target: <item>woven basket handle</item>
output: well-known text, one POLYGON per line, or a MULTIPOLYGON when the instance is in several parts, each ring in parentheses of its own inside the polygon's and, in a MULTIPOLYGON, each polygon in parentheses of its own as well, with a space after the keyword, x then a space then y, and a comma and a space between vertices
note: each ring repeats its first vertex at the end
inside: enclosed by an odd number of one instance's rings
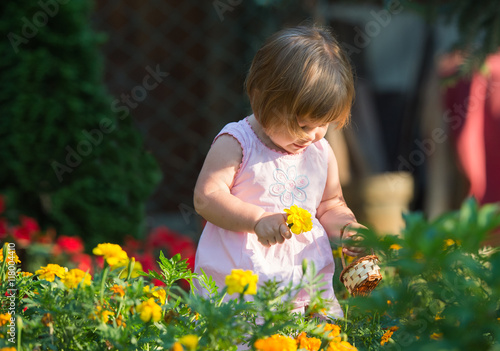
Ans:
MULTIPOLYGON (((343 247, 344 249, 344 245, 342 244, 341 256, 341 260, 343 268, 344 270, 346 266, 345 261, 343 247)), ((342 241, 343 235, 346 228, 353 222, 349 222, 349 223, 345 225, 341 228, 340 235, 340 239, 342 243, 342 241)), ((374 255, 374 251, 373 248, 371 249, 372 255, 374 255)))

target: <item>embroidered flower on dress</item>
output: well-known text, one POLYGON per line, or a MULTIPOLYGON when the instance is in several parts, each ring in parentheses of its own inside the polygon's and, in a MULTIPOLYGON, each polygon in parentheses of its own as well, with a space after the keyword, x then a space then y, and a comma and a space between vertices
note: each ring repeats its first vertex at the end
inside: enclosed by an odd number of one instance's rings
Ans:
POLYGON ((276 181, 276 183, 270 185, 269 192, 274 196, 279 196, 281 201, 284 206, 288 207, 293 205, 295 200, 301 202, 305 201, 307 197, 306 193, 303 189, 309 185, 309 179, 304 175, 297 175, 297 171, 295 166, 292 166, 287 169, 286 173, 280 169, 276 169, 273 174, 276 181))

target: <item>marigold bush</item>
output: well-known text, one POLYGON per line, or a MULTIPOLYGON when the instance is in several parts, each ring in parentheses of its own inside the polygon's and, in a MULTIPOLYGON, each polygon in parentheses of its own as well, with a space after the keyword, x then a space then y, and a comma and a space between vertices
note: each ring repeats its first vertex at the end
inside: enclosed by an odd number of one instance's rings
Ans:
MULTIPOLYGON (((0 349, 14 348, 18 350, 170 350, 176 351, 263 350, 331 351, 338 350, 435 350, 472 349, 497 351, 500 332, 500 251, 496 249, 485 250, 481 245, 487 233, 500 226, 500 213, 497 206, 478 207, 474 201, 466 201, 460 211, 449 213, 429 223, 419 214, 406 215, 407 226, 401 236, 381 236, 368 230, 360 230, 366 245, 373 247, 380 259, 385 279, 369 296, 341 299, 346 317, 335 319, 321 313, 327 302, 322 300, 317 271, 312 264, 302 264, 303 278, 299 286, 281 286, 277 281, 257 282, 254 272, 243 271, 229 275, 226 287, 216 287, 210 276, 192 274, 189 263, 178 255, 167 258, 160 252, 159 261, 160 273, 153 271, 137 274, 135 259, 128 259, 124 265, 112 265, 106 260, 101 268, 95 267, 93 273, 50 263, 36 269, 34 275, 21 270, 11 245, 3 245, 0 264, 0 284, 2 288, 0 319, 0 349), (303 289, 311 294, 311 302, 304 315, 291 313, 293 298, 303 289), (176 284, 182 279, 192 286, 194 278, 208 290, 207 298, 181 288, 176 284), (231 300, 226 297, 233 290, 238 294, 231 300), (160 288, 152 283, 159 279, 164 285, 160 288)), ((95 253, 120 252, 120 246, 107 251, 101 246, 95 253)), ((336 294, 343 294, 339 287, 336 294)))

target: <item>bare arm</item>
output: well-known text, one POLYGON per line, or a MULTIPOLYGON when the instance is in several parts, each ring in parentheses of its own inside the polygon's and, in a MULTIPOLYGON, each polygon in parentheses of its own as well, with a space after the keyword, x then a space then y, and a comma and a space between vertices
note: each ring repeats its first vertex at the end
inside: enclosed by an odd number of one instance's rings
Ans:
POLYGON ((235 175, 239 168, 242 161, 242 150, 240 145, 232 136, 223 134, 216 140, 209 151, 197 181, 194 192, 194 202, 195 210, 208 221, 220 227, 231 231, 240 232, 257 233, 259 242, 267 246, 283 242, 285 238, 291 237, 285 223, 286 215, 265 212, 261 207, 245 202, 232 195, 230 191, 235 175))
MULTIPOLYGON (((355 216, 347 206, 344 200, 338 174, 338 165, 331 147, 329 150, 328 169, 328 174, 325 189, 322 200, 317 211, 317 217, 325 229, 328 235, 336 241, 340 241, 341 230, 344 228, 344 238, 354 235, 356 232, 352 230, 363 226, 357 223, 355 216)), ((349 255, 356 256, 364 250, 363 248, 347 247, 343 250, 349 255)))

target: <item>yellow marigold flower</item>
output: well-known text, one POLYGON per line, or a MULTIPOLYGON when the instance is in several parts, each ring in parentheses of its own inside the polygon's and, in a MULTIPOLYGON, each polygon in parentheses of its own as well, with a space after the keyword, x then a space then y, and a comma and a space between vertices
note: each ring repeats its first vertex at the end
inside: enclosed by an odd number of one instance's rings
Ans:
POLYGON ((48 281, 53 282, 56 276, 62 279, 65 275, 67 272, 67 268, 61 266, 57 264, 49 264, 45 267, 41 266, 39 270, 35 271, 35 274, 37 274, 39 278, 39 279, 43 279, 48 281))
POLYGON ((396 251, 401 249, 402 247, 401 245, 397 244, 393 244, 389 247, 391 250, 395 250, 396 251))
POLYGON ((189 334, 179 338, 179 343, 188 348, 188 350, 193 351, 197 349, 199 339, 197 335, 189 334))
POLYGON ((62 281, 68 289, 77 288, 80 283, 82 283, 82 285, 87 285, 87 286, 91 284, 91 280, 92 278, 90 274, 79 269, 70 269, 65 275, 62 279, 62 281))
POLYGON ((158 322, 161 318, 162 314, 162 310, 160 306, 154 301, 154 298, 149 298, 148 300, 143 302, 138 306, 137 307, 137 312, 140 313, 140 317, 144 322, 148 322, 151 320, 155 322, 158 322))
POLYGON ((14 347, 2 347, 4 348, 0 348, 0 351, 16 351, 16 348, 14 347))
POLYGON ((127 261, 128 257, 126 252, 118 245, 109 243, 98 244, 93 250, 93 254, 98 256, 102 256, 110 266, 115 266, 115 265, 123 263, 123 261, 127 261))
POLYGON ((254 344, 254 347, 259 351, 297 351, 297 344, 295 340, 289 337, 284 336, 276 334, 266 338, 257 340, 254 344))
POLYGON ((311 218, 311 214, 307 210, 300 208, 296 205, 292 205, 289 209, 284 209, 284 212, 288 214, 287 219, 287 223, 294 234, 299 234, 310 231, 312 229, 313 225, 311 218))
MULTIPOLYGON (((15 263, 21 263, 21 262, 15 250, 9 249, 7 251, 7 256, 8 262, 13 259, 15 263)), ((0 247, 0 262, 2 262, 4 261, 3 252, 3 247, 8 246, 9 244, 7 241, 1 249, 0 247)))
POLYGON ((442 338, 443 334, 444 333, 435 333, 431 334, 430 338, 434 340, 438 340, 442 338))
POLYGON ((182 351, 184 350, 182 346, 179 342, 175 342, 172 346, 171 351, 182 351))
POLYGON ((135 278, 141 276, 140 272, 143 272, 142 264, 141 263, 137 261, 133 258, 118 262, 114 267, 113 265, 113 269, 122 269, 122 271, 119 276, 119 278, 124 279, 128 277, 128 268, 130 261, 134 262, 133 268, 132 269, 131 278, 135 278))
POLYGON ((143 288, 143 292, 149 297, 153 297, 159 300, 161 304, 165 304, 166 302, 166 291, 162 288, 156 287, 156 286, 151 289, 150 286, 146 286, 144 287, 143 288))
POLYGON ((357 348, 350 344, 349 342, 345 341, 339 341, 340 339, 339 337, 338 340, 335 340, 330 342, 326 351, 357 351, 357 348))
POLYGON ((395 331, 399 329, 398 327, 391 327, 385 332, 381 339, 381 341, 380 343, 382 346, 389 341, 389 340, 392 336, 394 332, 395 331))
POLYGON ((455 244, 455 241, 452 239, 448 239, 444 240, 445 247, 447 247, 451 246, 455 244))
POLYGON ((11 315, 10 313, 6 313, 4 314, 0 314, 0 326, 2 326, 10 323, 11 321, 11 315))
POLYGON ((321 344, 321 340, 317 338, 311 337, 307 337, 306 333, 304 332, 303 332, 298 335, 296 339, 298 348, 300 349, 304 349, 308 351, 318 351, 320 348, 321 344))
POLYGON ((244 271, 241 269, 233 269, 230 275, 226 275, 225 282, 228 288, 227 291, 228 294, 239 293, 252 294, 252 295, 256 294, 258 278, 258 275, 254 274, 253 271, 249 270, 244 271), (244 291, 244 287, 248 285, 248 288, 244 291))
POLYGON ((29 272, 19 272, 19 275, 23 277, 29 277, 33 276, 33 274, 29 272))
POLYGON ((125 292, 123 287, 117 284, 115 284, 109 289, 112 291, 116 294, 119 294, 122 298, 125 294, 125 292))

